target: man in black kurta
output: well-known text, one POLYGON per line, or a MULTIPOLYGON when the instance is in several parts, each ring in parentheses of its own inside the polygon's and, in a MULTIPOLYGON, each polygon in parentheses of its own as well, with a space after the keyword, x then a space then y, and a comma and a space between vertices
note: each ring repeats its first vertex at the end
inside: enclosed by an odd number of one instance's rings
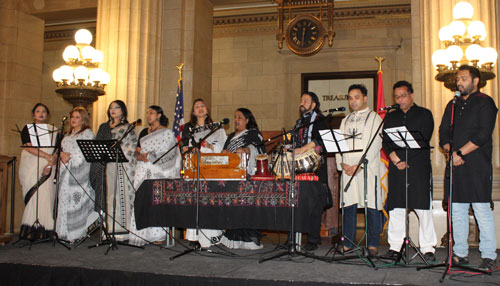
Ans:
MULTIPOLYGON (((295 127, 303 126, 314 121, 314 124, 298 129, 294 137, 296 148, 295 152, 297 156, 310 149, 314 148, 319 154, 323 153, 324 147, 318 130, 327 129, 325 117, 321 114, 319 100, 316 94, 312 92, 307 92, 302 95, 299 110, 301 114, 301 118, 296 123, 295 127)), ((310 230, 307 237, 307 243, 303 248, 308 251, 313 251, 317 249, 317 245, 322 243, 320 234, 322 214, 327 204, 327 198, 331 195, 328 189, 328 181, 326 160, 323 155, 320 160, 322 160, 320 168, 316 172, 320 181, 323 185, 324 192, 321 193, 321 197, 316 198, 316 204, 313 208, 309 218, 310 224, 310 230)))
POLYGON ((394 101, 399 104, 400 108, 388 114, 383 129, 395 127, 405 126, 412 136, 422 148, 418 149, 408 149, 407 158, 405 149, 397 146, 394 142, 390 140, 388 135, 384 132, 383 148, 390 158, 389 167, 389 190, 387 200, 389 215, 388 240, 391 249, 385 256, 394 259, 402 246, 405 235, 405 222, 406 208, 414 210, 420 221, 419 234, 419 242, 420 248, 427 260, 435 261, 434 253, 437 240, 433 221, 431 200, 432 196, 432 172, 429 143, 434 129, 434 123, 431 111, 415 104, 412 84, 406 81, 399 81, 393 85, 394 101), (408 175, 408 205, 406 205, 406 171, 408 175))
MULTIPOLYGON (((490 204, 492 197, 492 135, 496 120, 497 108, 492 98, 480 92, 478 88, 480 73, 478 69, 470 66, 461 66, 457 74, 457 87, 460 92, 461 96, 450 101, 445 110, 439 130, 440 145, 447 153, 451 148, 451 155, 453 159, 452 186, 452 223, 454 243, 453 256, 454 263, 467 263, 468 247, 467 241, 468 235, 468 210, 471 203, 473 208, 475 217, 478 224, 480 236, 479 250, 483 261, 479 268, 483 270, 491 270, 495 269, 496 251, 496 236, 494 219, 490 204), (450 134, 450 124, 453 113, 454 115, 454 127, 453 138, 450 134)), ((445 190, 449 191, 449 169, 445 181, 445 190)))

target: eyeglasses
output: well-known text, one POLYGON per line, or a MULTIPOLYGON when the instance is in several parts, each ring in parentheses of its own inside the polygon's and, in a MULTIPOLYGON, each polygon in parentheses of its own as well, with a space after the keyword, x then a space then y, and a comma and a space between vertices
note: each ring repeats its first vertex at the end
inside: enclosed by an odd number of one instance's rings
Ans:
POLYGON ((405 98, 409 96, 409 94, 403 94, 399 95, 395 95, 394 98, 395 100, 396 98, 396 100, 401 98, 405 98))

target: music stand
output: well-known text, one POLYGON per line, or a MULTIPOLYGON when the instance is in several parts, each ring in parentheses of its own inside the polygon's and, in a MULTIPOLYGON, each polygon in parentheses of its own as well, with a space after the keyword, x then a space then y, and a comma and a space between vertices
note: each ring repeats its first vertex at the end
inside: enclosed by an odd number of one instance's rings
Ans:
MULTIPOLYGON (((353 142, 352 151, 347 144, 346 139, 354 138, 360 134, 343 134, 340 129, 328 129, 326 130, 320 130, 320 134, 324 143, 326 149, 328 153, 339 153, 342 157, 342 164, 344 159, 342 155, 346 153, 362 152, 362 149, 356 149, 354 139, 353 142)), ((342 227, 342 232, 341 243, 342 251, 340 252, 342 255, 356 251, 357 253, 361 250, 362 256, 364 256, 372 267, 376 268, 371 258, 368 254, 367 245, 361 248, 354 242, 344 235, 344 210, 345 206, 344 199, 344 192, 341 192, 341 205, 342 227), (344 249, 344 242, 346 239, 355 247, 346 252, 344 249)), ((332 258, 330 258, 328 262, 347 260, 359 258, 359 255, 347 256, 336 258, 334 257, 337 250, 335 245, 326 253, 328 254, 334 247, 334 252, 332 258)), ((364 196, 366 201, 367 163, 367 162, 365 160, 363 164, 365 188, 364 196)), ((366 202, 364 207, 365 211, 365 237, 367 232, 367 206, 366 202)))
MULTIPOLYGON (((100 163, 104 164, 109 163, 117 163, 127 163, 128 161, 123 152, 116 139, 109 140, 76 140, 85 159, 89 163, 100 163)), ((115 217, 116 206, 114 202, 113 209, 113 214, 112 218, 113 222, 113 230, 111 236, 105 226, 103 226, 105 219, 103 219, 103 210, 101 209, 99 213, 99 227, 94 229, 85 239, 89 238, 92 233, 99 229, 100 231, 98 243, 94 245, 89 246, 89 248, 96 247, 109 243, 109 245, 105 255, 112 249, 117 249, 118 244, 127 246, 136 247, 136 246, 116 241, 114 230, 115 226, 115 217), (102 241, 102 232, 105 235, 106 239, 102 241)), ((102 202, 101 206, 105 206, 105 202, 102 202)), ((107 183, 103 179, 103 184, 107 183)), ((107 210, 105 213, 108 216, 107 210)), ((104 201, 104 194, 102 198, 104 201)), ((82 240, 79 244, 83 242, 82 240)))
POLYGON ((408 196, 408 172, 409 164, 408 151, 409 149, 416 150, 426 148, 423 144, 424 139, 422 135, 419 131, 410 131, 404 126, 388 128, 383 130, 391 142, 400 148, 405 150, 405 160, 406 164, 405 173, 405 236, 401 247, 394 263, 397 264, 402 260, 404 261, 405 265, 409 265, 410 261, 417 255, 421 258, 426 265, 430 265, 420 250, 412 240, 409 234, 409 219, 408 196), (409 253, 409 249, 410 247, 417 253, 410 260, 409 253), (412 134, 417 135, 423 139, 415 139, 412 134))

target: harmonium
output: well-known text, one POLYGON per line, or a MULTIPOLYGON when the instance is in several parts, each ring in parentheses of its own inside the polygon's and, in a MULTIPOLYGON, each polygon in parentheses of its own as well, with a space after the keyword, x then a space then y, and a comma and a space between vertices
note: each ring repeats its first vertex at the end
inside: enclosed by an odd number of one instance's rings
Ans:
MULTIPOLYGON (((247 154, 223 153, 204 153, 199 154, 201 163, 199 167, 200 169, 200 180, 246 180, 246 172, 248 159, 247 154)), ((194 153, 189 153, 184 155, 183 168, 183 178, 186 180, 196 180, 197 178, 198 154, 194 153)))

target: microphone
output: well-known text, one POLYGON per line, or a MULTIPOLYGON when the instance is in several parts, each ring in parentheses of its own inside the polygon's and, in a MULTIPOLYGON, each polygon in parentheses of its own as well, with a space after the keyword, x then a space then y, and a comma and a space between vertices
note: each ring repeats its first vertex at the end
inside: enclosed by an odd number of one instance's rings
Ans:
POLYGON ((131 123, 130 122, 130 126, 134 126, 131 128, 135 128, 136 125, 140 125, 142 122, 142 120, 141 119, 137 119, 137 120, 131 123))
POLYGON ((120 138, 110 146, 110 149, 116 148, 115 147, 120 145, 124 138, 135 128, 137 124, 141 124, 142 122, 142 120, 141 119, 137 119, 137 120, 131 123, 125 132, 122 136, 121 138, 120 138))
POLYGON ((221 126, 229 124, 230 120, 228 118, 224 118, 224 119, 218 122, 215 122, 198 127, 195 128, 189 127, 189 132, 192 134, 198 133, 209 129, 212 129, 221 127, 221 126))
POLYGON ((63 116, 62 121, 63 122, 64 122, 69 118, 67 116, 63 116))
POLYGON ((345 111, 347 109, 344 107, 337 107, 339 108, 328 109, 329 114, 330 113, 335 112, 345 111))
POLYGON ((398 104, 394 104, 394 105, 383 107, 377 110, 380 111, 388 111, 392 109, 399 109, 400 107, 400 105, 398 104))
POLYGON ((452 103, 455 104, 457 100, 461 95, 461 92, 459 91, 455 91, 454 94, 454 96, 452 100, 452 103))

